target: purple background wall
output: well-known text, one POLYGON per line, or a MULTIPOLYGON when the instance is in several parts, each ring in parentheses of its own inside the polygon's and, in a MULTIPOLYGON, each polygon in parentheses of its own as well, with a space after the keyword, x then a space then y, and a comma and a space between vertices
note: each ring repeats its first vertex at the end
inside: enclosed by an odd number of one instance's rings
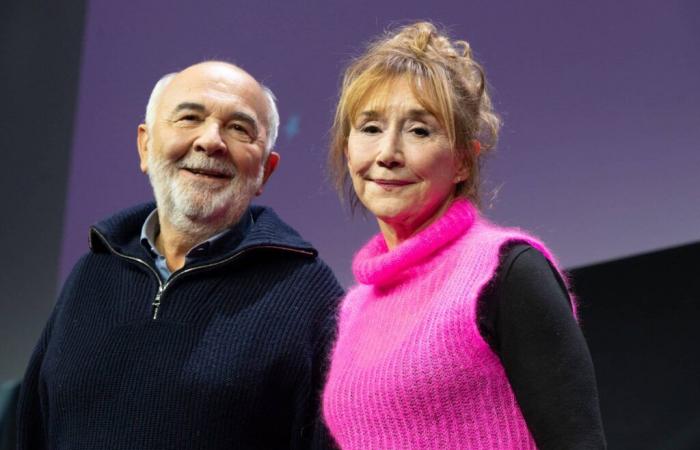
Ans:
POLYGON ((317 246, 345 284, 351 283, 349 264, 352 254, 376 229, 374 221, 357 216, 352 222, 328 186, 323 170, 330 123, 341 71, 348 59, 362 49, 364 43, 390 25, 426 18, 447 26, 455 37, 467 39, 486 68, 505 125, 498 151, 487 164, 488 187, 500 189, 489 215, 502 223, 522 225, 548 242, 566 266, 575 266, 698 239, 700 227, 698 202, 700 162, 700 57, 700 8, 695 1, 629 1, 584 3, 570 1, 484 2, 366 1, 249 2, 153 1, 129 7, 119 2, 93 0, 88 3, 76 124, 65 214, 61 267, 62 278, 87 247, 87 226, 116 210, 151 198, 150 188, 137 163, 136 133, 151 87, 161 75, 204 59, 221 58, 236 62, 274 90, 278 97, 283 124, 277 149, 282 155, 281 165, 258 202, 269 205, 317 246))

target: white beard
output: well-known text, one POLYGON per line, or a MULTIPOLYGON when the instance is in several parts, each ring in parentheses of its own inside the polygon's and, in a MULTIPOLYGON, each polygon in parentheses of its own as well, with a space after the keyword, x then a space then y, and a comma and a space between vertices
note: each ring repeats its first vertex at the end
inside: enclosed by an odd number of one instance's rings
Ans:
POLYGON ((191 152, 181 159, 175 162, 156 157, 153 149, 148 148, 148 174, 155 196, 160 218, 167 218, 168 222, 179 232, 192 237, 196 240, 203 240, 238 222, 262 184, 264 170, 262 164, 256 177, 247 177, 240 174, 233 163, 229 161, 207 156, 202 152, 191 152), (221 170, 233 176, 232 181, 222 188, 215 189, 207 182, 194 179, 183 180, 178 171, 183 167, 221 170))

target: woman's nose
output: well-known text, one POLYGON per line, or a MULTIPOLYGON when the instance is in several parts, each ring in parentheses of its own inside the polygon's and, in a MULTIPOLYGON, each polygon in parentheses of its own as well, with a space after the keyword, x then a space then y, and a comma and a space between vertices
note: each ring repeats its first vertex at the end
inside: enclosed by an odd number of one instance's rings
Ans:
POLYGON ((403 145, 400 133, 391 132, 393 133, 386 133, 379 144, 380 146, 379 153, 377 156, 377 162, 380 166, 391 169, 398 167, 403 166, 404 162, 403 153, 403 145))

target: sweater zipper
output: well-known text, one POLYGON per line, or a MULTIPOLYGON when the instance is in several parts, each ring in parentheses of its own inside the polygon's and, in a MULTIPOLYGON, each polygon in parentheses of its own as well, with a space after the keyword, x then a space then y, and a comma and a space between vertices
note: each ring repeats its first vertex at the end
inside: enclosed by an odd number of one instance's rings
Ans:
POLYGON ((225 264, 254 249, 273 249, 287 251, 313 257, 313 252, 285 246, 263 244, 250 247, 240 251, 223 260, 216 262, 179 271, 174 274, 163 284, 159 275, 148 263, 141 259, 121 253, 116 251, 99 231, 93 229, 107 247, 112 254, 143 265, 153 274, 158 282, 158 290, 152 303, 152 320, 157 319, 161 303, 162 297, 166 290, 175 280, 188 273, 195 271, 208 269, 220 265, 225 264))

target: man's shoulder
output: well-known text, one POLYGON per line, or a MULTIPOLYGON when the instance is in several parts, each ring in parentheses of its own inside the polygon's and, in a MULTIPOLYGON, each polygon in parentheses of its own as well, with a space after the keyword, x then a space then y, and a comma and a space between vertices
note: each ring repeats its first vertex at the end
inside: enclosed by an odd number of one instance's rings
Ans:
POLYGON ((245 245, 277 245, 283 247, 287 247, 309 252, 316 256, 318 253, 311 243, 306 240, 291 226, 281 219, 271 207, 258 205, 251 205, 250 208, 253 218, 254 224, 245 240, 245 245))
POLYGON ((291 250, 293 254, 298 251, 301 258, 295 258, 298 264, 305 268, 298 271, 297 276, 305 278, 304 282, 308 284, 308 279, 314 279, 334 291, 342 292, 342 289, 330 267, 319 257, 318 251, 293 228, 279 217, 271 207, 251 205, 251 211, 254 221, 254 225, 246 245, 258 245, 262 247, 268 246, 291 250))
POLYGON ((98 222, 90 227, 89 236, 90 249, 94 252, 106 251, 108 247, 125 247, 133 244, 139 240, 142 226, 150 213, 154 210, 156 206, 154 202, 149 202, 130 207, 120 211, 98 222))
POLYGON ((90 250, 86 252, 76 261, 63 284, 62 292, 71 292, 73 286, 88 280, 92 283, 102 283, 104 274, 109 274, 111 270, 105 270, 117 261, 110 256, 110 250, 124 247, 139 241, 141 228, 145 219, 155 207, 155 203, 151 202, 137 205, 124 209, 92 225, 88 232, 90 250), (94 276, 99 272, 100 276, 94 276))

